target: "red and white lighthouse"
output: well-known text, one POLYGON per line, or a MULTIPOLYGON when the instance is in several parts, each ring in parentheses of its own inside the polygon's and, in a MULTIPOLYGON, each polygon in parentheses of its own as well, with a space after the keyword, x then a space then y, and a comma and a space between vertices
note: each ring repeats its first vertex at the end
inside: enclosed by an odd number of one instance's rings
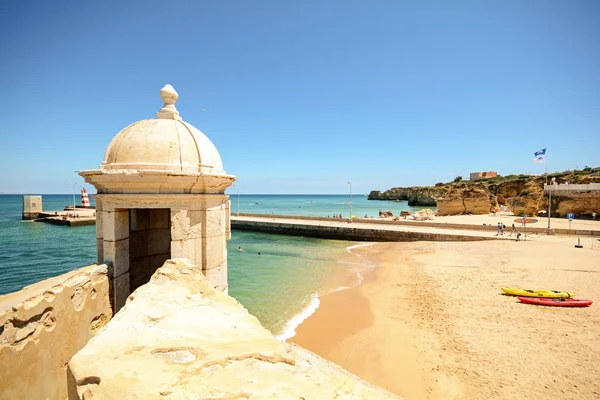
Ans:
POLYGON ((81 192, 82 200, 82 208, 90 208, 90 204, 87 192, 85 188, 82 188, 81 192))

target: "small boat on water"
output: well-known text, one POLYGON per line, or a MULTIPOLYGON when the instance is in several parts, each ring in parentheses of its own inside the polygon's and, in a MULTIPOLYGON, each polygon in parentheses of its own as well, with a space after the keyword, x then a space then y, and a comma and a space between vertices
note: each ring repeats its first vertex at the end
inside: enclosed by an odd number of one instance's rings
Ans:
POLYGON ((510 288, 503 287, 502 290, 505 294, 515 296, 529 297, 540 298, 570 298, 574 297, 575 293, 562 291, 550 290, 526 290, 522 289, 510 288))
POLYGON ((522 297, 518 297, 518 300, 523 303, 537 305, 551 306, 568 307, 586 307, 592 304, 591 300, 576 299, 568 298, 538 298, 522 297))

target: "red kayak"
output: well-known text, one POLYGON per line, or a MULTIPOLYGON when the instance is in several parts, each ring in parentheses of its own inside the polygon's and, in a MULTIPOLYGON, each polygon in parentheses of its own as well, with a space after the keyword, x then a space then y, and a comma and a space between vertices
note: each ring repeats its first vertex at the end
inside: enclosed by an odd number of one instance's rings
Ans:
POLYGON ((518 297, 519 301, 523 303, 538 305, 552 306, 569 307, 584 307, 589 306, 593 303, 591 300, 586 300, 567 298, 538 298, 522 297, 518 297))

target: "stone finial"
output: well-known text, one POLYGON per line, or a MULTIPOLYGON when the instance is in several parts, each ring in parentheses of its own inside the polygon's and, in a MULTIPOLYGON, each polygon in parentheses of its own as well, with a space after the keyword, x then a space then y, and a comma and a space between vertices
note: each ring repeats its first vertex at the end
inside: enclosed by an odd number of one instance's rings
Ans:
POLYGON ((160 91, 160 95, 164 103, 164 104, 160 111, 156 115, 156 119, 168 119, 181 120, 179 113, 175 107, 175 103, 178 98, 178 94, 170 84, 166 84, 160 91))

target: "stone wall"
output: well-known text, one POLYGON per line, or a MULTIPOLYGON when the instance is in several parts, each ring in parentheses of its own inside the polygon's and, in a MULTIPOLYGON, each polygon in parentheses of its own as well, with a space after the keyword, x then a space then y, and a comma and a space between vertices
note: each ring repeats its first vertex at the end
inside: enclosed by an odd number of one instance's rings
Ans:
POLYGON ((168 260, 152 277, 149 283, 142 286, 130 295, 125 305, 98 335, 68 362, 69 399, 287 399, 398 399, 395 395, 368 383, 337 366, 296 345, 276 340, 270 332, 261 326, 258 320, 233 298, 218 290, 203 276, 202 270, 184 259, 168 260))
MULTIPOLYGON (((357 218, 351 223, 355 226, 359 224, 394 225, 435 227, 445 229, 461 229, 483 231, 496 232, 497 228, 496 224, 482 225, 462 224, 442 222, 426 221, 405 221, 401 219, 397 221, 391 220, 365 219, 357 218)), ((319 221, 348 221, 348 219, 340 219, 336 220, 331 218, 323 217, 262 214, 239 213, 232 222, 232 227, 238 230, 240 220, 246 217, 273 218, 295 220, 293 219, 308 221, 313 220, 317 226, 319 221)), ((549 234, 572 234, 594 236, 600 235, 600 231, 576 229, 572 230, 551 228, 549 234)), ((527 232, 544 233, 548 233, 548 229, 544 227, 536 227, 527 225, 527 232)), ((256 225, 253 230, 251 226, 242 229, 246 230, 251 230, 262 231, 262 226, 256 225)), ((365 240, 363 239, 349 239, 352 240, 365 240)), ((343 236, 337 239, 344 239, 343 236)), ((313 236, 306 232, 308 236, 313 236)), ((436 239, 426 239, 430 241, 436 239)))
POLYGON ((364 223, 373 223, 373 220, 366 220, 354 219, 352 223, 345 226, 333 226, 298 224, 294 224, 292 221, 284 223, 271 221, 260 221, 244 220, 239 217, 231 221, 232 229, 266 232, 268 233, 315 237, 319 238, 343 240, 364 241, 386 241, 384 242, 397 241, 405 242, 414 241, 471 241, 492 240, 492 237, 477 236, 456 234, 442 234, 426 232, 405 231, 380 229, 372 229, 361 226, 364 223))
POLYGON ((0 296, 0 399, 63 399, 67 397, 66 370, 67 362, 111 319, 112 313, 109 302, 109 289, 106 265, 92 265, 52 278, 31 285, 17 292, 0 296))

